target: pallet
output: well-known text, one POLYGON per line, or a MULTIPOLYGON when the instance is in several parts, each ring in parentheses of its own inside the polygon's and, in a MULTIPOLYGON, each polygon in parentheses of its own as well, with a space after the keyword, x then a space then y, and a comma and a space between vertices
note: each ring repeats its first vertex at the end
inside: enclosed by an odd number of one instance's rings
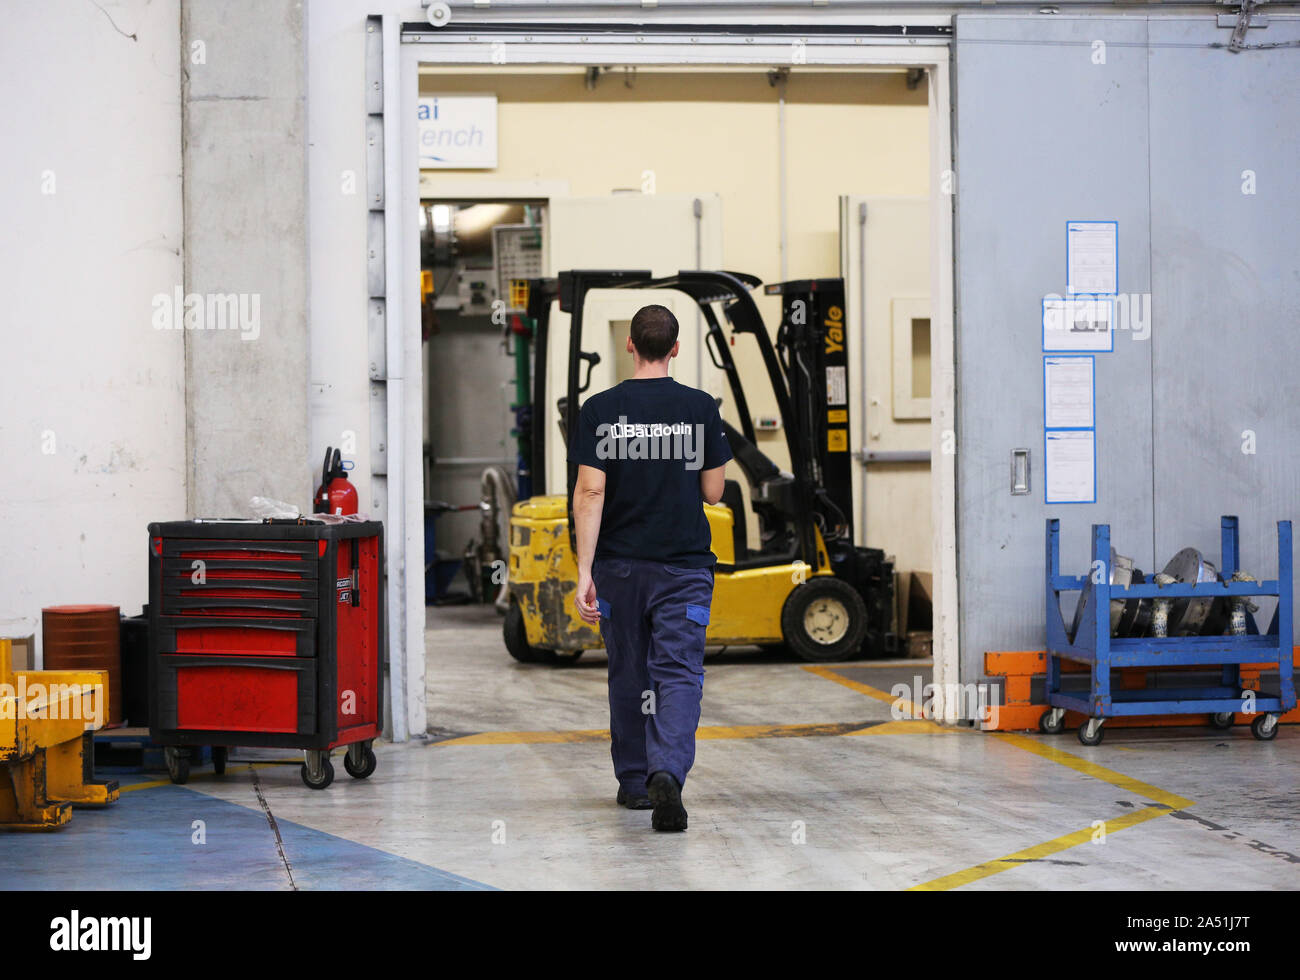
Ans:
MULTIPOLYGON (((1037 730, 1039 719, 1048 708, 1045 697, 1033 693, 1034 686, 1046 686, 1046 651, 988 651, 985 655, 985 676, 1001 681, 1002 692, 995 719, 980 727, 988 731, 1014 731, 1037 730)), ((1114 727, 1172 727, 1205 726, 1207 721, 1204 713, 1138 716, 1111 719, 1107 724, 1114 727)), ((1259 690, 1260 675, 1276 664, 1241 664, 1242 688, 1259 690)), ((1140 690, 1146 683, 1147 668, 1125 668, 1120 671, 1123 688, 1140 690)), ((1087 664, 1062 664, 1062 672, 1067 675, 1088 674, 1087 664)), ((1300 706, 1283 714, 1279 720, 1285 724, 1300 724, 1300 706)), ((1066 711, 1066 726, 1078 726, 1085 718, 1082 713, 1066 711)), ((1293 665, 1300 669, 1300 645, 1293 648, 1293 665)), ((1249 724, 1253 716, 1237 713, 1236 724, 1249 724)))

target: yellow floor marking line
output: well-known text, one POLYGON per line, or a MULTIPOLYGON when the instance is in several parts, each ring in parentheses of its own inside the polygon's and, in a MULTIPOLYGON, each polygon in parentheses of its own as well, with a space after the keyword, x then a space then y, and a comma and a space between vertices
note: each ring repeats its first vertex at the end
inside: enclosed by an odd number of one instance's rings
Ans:
POLYGON ((544 744, 589 742, 609 740, 608 730, 570 730, 568 731, 496 731, 479 733, 447 739, 433 743, 433 747, 469 745, 544 744))
POLYGON ((988 733, 994 738, 1120 788, 1132 793, 1146 797, 1171 809, 1183 809, 1194 805, 1193 801, 1162 790, 1152 785, 1107 768, 1055 747, 1042 740, 1014 733, 988 733))
POLYGON ((807 665, 802 669, 892 706, 898 704, 900 710, 909 710, 913 719, 921 720, 924 714, 921 706, 912 701, 898 697, 879 689, 844 676, 825 666, 807 665))
POLYGON ((118 787, 121 793, 173 785, 170 780, 158 780, 125 785, 118 787))
MULTIPOLYGON (((1152 800, 1160 805, 1143 808, 1105 822, 1105 832, 1110 833, 1140 824, 1165 814, 1192 806, 1194 802, 1072 754, 1037 739, 1013 733, 988 733, 994 738, 1129 792, 1152 800)), ((915 886, 911 890, 947 890, 1008 870, 1092 840, 1094 829, 1089 827, 1013 854, 915 886)))
MULTIPOLYGON (((177 784, 168 779, 143 782, 119 786, 120 792, 127 792, 176 785, 186 785, 190 782, 196 781, 201 782, 226 778, 219 777, 214 773, 192 773, 186 784, 177 784)), ((257 763, 234 763, 241 768, 262 768, 274 766, 295 765, 300 764, 300 760, 276 760, 257 763)))
MULTIPOLYGON (((725 740, 794 737, 835 736, 861 733, 876 727, 867 722, 773 725, 703 726, 697 729, 696 740, 725 740)), ((485 732, 448 739, 433 743, 434 747, 476 745, 543 744, 578 743, 608 741, 608 730, 569 730, 565 731, 507 731, 485 732)))
MULTIPOLYGON (((911 887, 908 891, 938 891, 954 889, 978 880, 1031 863, 1092 840, 1098 831, 1091 826, 1064 836, 1031 847, 1009 855, 911 887)), ((1163 807, 1147 807, 1104 822, 1104 833, 1109 834, 1141 824, 1170 812, 1163 807)))
MULTIPOLYGON (((1055 747, 1040 739, 1009 732, 984 733, 1019 748, 1154 801, 1173 809, 1181 809, 1192 806, 1193 802, 1055 747)), ((839 675, 829 667, 808 665, 804 669, 873 698, 892 704, 901 700, 883 691, 839 675)), ((907 731, 947 730, 947 726, 927 722, 927 728, 923 729, 919 720, 900 723, 908 725, 907 731)), ((878 730, 888 726, 879 726, 870 730, 885 734, 890 732, 878 730)), ((920 709, 913 702, 912 709, 919 715, 920 709)), ((864 731, 856 734, 868 734, 864 731)))
POLYGON ((861 722, 836 723, 773 725, 709 726, 697 729, 697 739, 711 740, 794 737, 808 737, 845 735, 859 731, 868 723, 861 722))
POLYGON ((965 730, 952 726, 944 726, 931 721, 920 719, 905 719, 905 720, 886 722, 844 733, 851 737, 881 735, 938 734, 945 735, 957 735, 966 734, 965 730))
MULTIPOLYGON (((1194 802, 1055 747, 1042 740, 1011 732, 984 733, 1018 748, 1153 801, 1161 805, 1135 811, 1105 824, 1108 833, 1134 826, 1167 813, 1193 806, 1194 802)), ((1094 830, 1091 827, 998 859, 916 886, 912 890, 942 890, 956 887, 1021 865, 1091 840, 1094 830)), ((829 667, 809 665, 804 669, 877 700, 892 704, 901 700, 885 692, 838 674, 829 667)), ((911 707, 917 720, 897 722, 854 733, 858 735, 951 730, 946 726, 919 720, 921 709, 913 703, 911 707)))

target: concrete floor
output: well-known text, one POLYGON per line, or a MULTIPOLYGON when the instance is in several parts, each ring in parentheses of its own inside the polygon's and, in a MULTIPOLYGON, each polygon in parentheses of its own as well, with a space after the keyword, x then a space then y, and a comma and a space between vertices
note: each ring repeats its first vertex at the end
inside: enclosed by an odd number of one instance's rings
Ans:
POLYGON ((1266 889, 1294 888, 1300 880, 1300 730, 1285 726, 1272 743, 1257 743, 1243 727, 1226 734, 1203 729, 1113 729, 1099 748, 1083 748, 1073 736, 993 735, 891 718, 889 688, 929 674, 925 662, 814 667, 741 649, 709 656, 697 763, 685 788, 691 828, 684 836, 651 833, 648 813, 618 808, 607 747, 604 654, 589 654, 572 666, 515 665, 501 646, 499 620, 489 608, 430 609, 428 714, 436 727, 426 743, 378 746, 379 769, 367 782, 352 781, 336 759, 337 781, 323 793, 305 789, 294 764, 232 764, 225 778, 200 769, 183 788, 153 777, 127 780, 121 801, 102 811, 79 811, 65 829, 49 835, 0 834, 0 888, 475 888, 1266 889), (205 843, 195 844, 195 821, 202 821, 205 843))

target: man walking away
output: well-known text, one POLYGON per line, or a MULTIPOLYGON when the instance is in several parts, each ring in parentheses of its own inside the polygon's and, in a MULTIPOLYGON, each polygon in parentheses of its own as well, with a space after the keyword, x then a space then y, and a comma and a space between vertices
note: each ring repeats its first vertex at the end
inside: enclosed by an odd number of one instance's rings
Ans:
POLYGON ((607 651, 612 760, 619 785, 617 802, 634 809, 653 808, 652 827, 660 831, 684 831, 688 824, 680 793, 693 762, 702 695, 704 647, 712 596, 714 558, 703 502, 718 503, 723 493, 725 463, 732 458, 715 401, 708 393, 679 384, 669 376, 669 362, 679 353, 678 321, 667 307, 651 304, 635 313, 626 347, 636 367, 633 378, 588 399, 581 409, 576 445, 570 448, 570 461, 579 464, 573 500, 579 571, 577 607, 582 620, 600 627, 607 651))

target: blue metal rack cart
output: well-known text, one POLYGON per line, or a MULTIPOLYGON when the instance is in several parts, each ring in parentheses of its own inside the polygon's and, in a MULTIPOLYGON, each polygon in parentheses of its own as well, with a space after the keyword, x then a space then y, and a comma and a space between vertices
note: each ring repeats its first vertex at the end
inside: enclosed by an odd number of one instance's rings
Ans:
POLYGON ((1106 717, 1207 712, 1214 727, 1230 728, 1235 712, 1255 713, 1251 732, 1261 741, 1275 737, 1279 715, 1297 706, 1293 667, 1292 522, 1278 521, 1278 575, 1274 581, 1231 581, 1240 567, 1237 517, 1221 518, 1222 582, 1111 585, 1110 525, 1092 525, 1092 567, 1101 574, 1063 577, 1059 570, 1059 519, 1048 519, 1046 536, 1047 710, 1040 719, 1039 728, 1049 734, 1062 732, 1067 708, 1088 716, 1077 734, 1084 745, 1100 744, 1106 717), (1196 599, 1232 602, 1237 597, 1238 624, 1244 615, 1244 629, 1219 635, 1111 637, 1111 600, 1163 602, 1196 599), (1111 689, 1112 669, 1140 667, 1155 669, 1176 666, 1221 667, 1221 684, 1211 687, 1111 689), (1279 681, 1277 693, 1243 691, 1240 682, 1241 664, 1276 665, 1279 681), (1061 691, 1062 659, 1089 664, 1089 691, 1061 691), (1251 612, 1240 606, 1255 597, 1277 597, 1277 606, 1267 631, 1261 634, 1251 612), (1084 605, 1071 634, 1061 614, 1061 592, 1078 591, 1084 605))

